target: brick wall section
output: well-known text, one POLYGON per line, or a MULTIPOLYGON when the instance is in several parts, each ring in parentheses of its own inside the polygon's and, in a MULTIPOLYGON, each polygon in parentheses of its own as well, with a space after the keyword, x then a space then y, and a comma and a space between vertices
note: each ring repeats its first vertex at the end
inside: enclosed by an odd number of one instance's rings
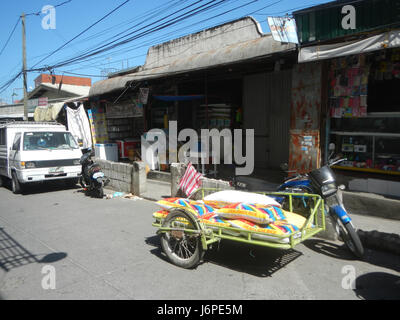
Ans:
MULTIPOLYGON (((54 75, 55 79, 55 83, 58 84, 60 83, 62 78, 63 85, 64 84, 82 86, 91 86, 91 78, 78 77, 70 76, 54 75)), ((36 86, 40 85, 42 83, 52 83, 52 76, 48 74, 40 74, 34 81, 36 86)))

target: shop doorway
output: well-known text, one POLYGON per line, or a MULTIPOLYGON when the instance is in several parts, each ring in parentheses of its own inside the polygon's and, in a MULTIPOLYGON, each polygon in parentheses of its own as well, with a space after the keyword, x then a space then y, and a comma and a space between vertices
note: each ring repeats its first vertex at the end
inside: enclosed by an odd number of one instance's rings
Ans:
POLYGON ((279 168, 280 164, 288 162, 289 154, 290 103, 291 101, 291 91, 292 73, 291 70, 251 75, 245 77, 243 94, 244 128, 255 130, 255 169, 279 168))

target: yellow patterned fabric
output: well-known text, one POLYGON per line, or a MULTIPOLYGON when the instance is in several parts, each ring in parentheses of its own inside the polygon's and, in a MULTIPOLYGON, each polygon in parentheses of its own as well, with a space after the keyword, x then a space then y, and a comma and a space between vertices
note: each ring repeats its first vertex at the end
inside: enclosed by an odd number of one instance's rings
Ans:
POLYGON ((235 203, 224 206, 223 208, 214 211, 217 215, 223 218, 230 219, 243 219, 259 224, 267 224, 278 220, 282 220, 286 218, 281 208, 269 205, 248 204, 242 203, 235 203))
POLYGON ((199 217, 209 214, 213 212, 214 212, 214 208, 208 205, 201 202, 182 198, 169 198, 157 201, 157 204, 166 209, 181 208, 189 211, 199 217))

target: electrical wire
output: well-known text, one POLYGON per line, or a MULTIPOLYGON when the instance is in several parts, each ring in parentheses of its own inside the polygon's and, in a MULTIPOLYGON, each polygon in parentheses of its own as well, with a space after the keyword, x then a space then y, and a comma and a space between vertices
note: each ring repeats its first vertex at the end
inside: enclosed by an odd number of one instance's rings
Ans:
MULTIPOLYGON (((142 30, 147 27, 151 27, 154 23, 154 22, 146 26, 139 29, 140 30, 135 30, 130 33, 98 47, 92 50, 87 53, 77 57, 54 64, 51 68, 55 68, 63 66, 81 60, 85 59, 106 51, 110 50, 127 43, 142 37, 149 34, 156 32, 174 24, 180 21, 185 20, 195 15, 205 11, 227 1, 228 0, 221 0, 215 3, 215 0, 212 0, 198 7, 197 7, 169 20, 147 30, 142 30), (128 36, 138 32, 138 31, 142 31, 141 32, 128 38, 125 38, 128 36)), ((27 71, 45 70, 49 69, 48 67, 34 69, 34 68, 27 71)), ((162 18, 157 21, 164 20, 166 17, 162 18)), ((190 6, 180 10, 181 11, 190 6)), ((170 14, 168 17, 172 16, 170 14)))
POLYGON ((99 23, 105 19, 120 8, 130 1, 131 0, 127 0, 121 4, 108 13, 104 16, 88 27, 81 32, 70 40, 65 43, 41 60, 32 67, 33 68, 63 48, 68 44, 99 23))
MULTIPOLYGON (((161 42, 161 43, 167 40, 166 36, 173 34, 177 34, 175 33, 182 30, 186 30, 189 28, 199 24, 203 24, 203 23, 229 13, 233 11, 249 5, 259 0, 253 0, 249 2, 236 7, 224 12, 202 20, 185 27, 174 30, 157 38, 153 38, 151 41, 147 40, 146 41, 134 46, 118 50, 113 52, 113 55, 117 54, 119 55, 136 50, 143 47, 147 47, 161 42)), ((80 62, 76 64, 81 65, 84 67, 96 67, 96 64, 88 65, 82 65, 80 62)), ((113 64, 118 63, 127 60, 125 57, 125 59, 121 59, 113 62, 113 64)), ((142 54, 137 56, 128 58, 131 59, 139 57, 144 56, 147 54, 142 54)), ((106 55, 101 55, 93 59, 101 59, 106 55)), ((186 32, 185 34, 179 35, 174 38, 178 38, 187 35, 186 32)), ((80 68, 72 69, 77 71, 80 68)), ((202 27, 199 31, 204 30, 202 27)), ((97 66, 102 66, 101 64, 97 66)), ((197 31, 194 31, 195 34, 197 31)), ((233 1, 235 2, 239 0, 233 1)))
MULTIPOLYGON (((52 69, 75 63, 89 61, 89 59, 96 59, 101 53, 109 51, 140 38, 144 37, 164 29, 170 26, 178 24, 197 14, 215 9, 228 1, 226 0, 217 1, 213 0, 199 6, 191 10, 185 12, 180 15, 172 17, 178 13, 170 14, 147 25, 146 26, 136 30, 132 30, 135 26, 119 33, 120 37, 116 39, 113 37, 110 42, 86 51, 82 54, 60 62, 49 67, 47 66, 35 69, 33 68, 55 53, 66 47, 68 44, 92 27, 87 28, 74 38, 67 42, 37 63, 30 69, 25 71, 42 71, 50 68, 52 69), (124 34, 128 31, 131 31, 127 34, 124 34), (158 24, 157 22, 163 22, 158 24)), ((252 1, 247 4, 242 5, 232 9, 200 21, 202 22, 211 20, 244 6, 252 3, 256 1, 252 1)), ((0 87, 0 93, 7 89, 9 85, 17 79, 22 73, 22 71, 0 87)), ((282 1, 280 0, 252 12, 257 12, 282 1)), ((86 75, 84 76, 101 77, 105 76, 93 75, 86 75)), ((187 6, 179 11, 181 12, 191 7, 187 6)), ((71 70, 62 72, 73 74, 71 70)), ((137 44, 135 48, 127 50, 130 51, 137 49, 137 44)), ((71 1, 66 1, 57 6, 70 2, 71 1)), ((121 50, 121 52, 126 52, 126 48, 121 50)), ((199 22, 189 25, 192 26, 201 22, 199 22)), ((75 75, 85 75, 80 73, 75 75)), ((197 1, 196 4, 201 1, 197 1)))
POLYGON ((10 34, 1 51, 0 52, 0 56, 1 56, 8 44, 18 25, 21 18, 20 16, 17 20, 17 21, 14 26, 10 34))
MULTIPOLYGON (((94 34, 84 38, 75 42, 75 45, 81 43, 85 43, 101 36, 108 33, 112 30, 122 25, 129 25, 137 21, 138 18, 150 19, 153 18, 149 15, 155 16, 172 8, 173 8, 181 2, 185 2, 189 0, 171 0, 166 3, 157 7, 151 9, 137 16, 135 16, 131 19, 124 21, 113 26, 102 30, 94 34)), ((39 55, 29 58, 32 60, 48 55, 50 53, 45 53, 43 54, 39 55)), ((70 47, 70 45, 65 45, 64 49, 70 47)), ((62 41, 66 41, 65 39, 62 41)))
MULTIPOLYGON (((137 22, 135 26, 128 28, 128 29, 118 33, 118 34, 108 39, 102 41, 101 44, 105 42, 106 41, 110 41, 114 39, 117 35, 121 35, 122 34, 128 30, 133 29, 131 28, 139 26, 142 24, 146 22, 148 22, 148 15, 152 13, 153 12, 148 12, 150 13, 141 18, 145 18, 140 22, 138 24, 137 22)), ((66 59, 67 60, 72 59, 76 57, 78 57, 84 54, 86 54, 92 50, 93 49, 89 48, 82 52, 78 55, 75 55, 71 57, 66 59)), ((172 4, 171 6, 166 9, 170 9, 173 8, 175 4, 172 4)), ((35 64, 32 68, 32 69, 40 63, 42 61, 39 61, 39 62, 35 64)), ((162 12, 162 11, 160 12, 156 12, 156 15, 153 15, 153 17, 156 16, 162 12)), ((95 47, 100 45, 99 44, 98 44, 95 46, 91 48, 97 48, 95 47)), ((187 2, 187 0, 186 0, 182 2, 187 2)))
POLYGON ((270 15, 281 14, 285 13, 292 12, 295 10, 306 8, 308 8, 322 3, 313 3, 311 4, 310 4, 302 6, 291 8, 276 12, 264 13, 259 13, 255 15, 259 15, 266 16, 270 15))
MULTIPOLYGON (((223 15, 231 12, 238 9, 251 4, 257 1, 258 0, 254 0, 249 2, 214 16, 200 21, 190 25, 173 31, 168 34, 176 34, 176 32, 182 30, 182 29, 186 29, 195 25, 203 23, 216 18, 223 15)), ((148 41, 138 46, 131 47, 128 49, 123 49, 118 51, 114 51, 113 54, 119 53, 120 54, 136 50, 141 47, 150 45, 155 44, 153 40, 150 44, 148 41)), ((276 4, 284 0, 279 0, 264 7, 245 15, 248 15, 276 4)), ((118 60, 112 63, 117 63, 121 61, 127 60, 126 58, 124 59, 118 60)), ((147 54, 141 54, 143 55, 135 56, 134 58, 146 55, 147 54)), ((232 21, 232 19, 224 22, 222 23, 226 23, 232 21)), ((184 34, 177 37, 179 37, 187 35, 187 33, 184 34)), ((75 68, 77 69, 73 69, 73 70, 77 70, 81 68, 75 68)), ((164 40, 165 42, 165 35, 163 35, 164 40)), ((97 57, 97 58, 101 58, 104 56, 99 56, 101 57, 97 57)), ((203 28, 198 31, 204 30, 204 28, 203 28)), ((91 65, 91 67, 95 66, 97 65, 91 65)))
MULTIPOLYGON (((22 73, 22 71, 15 76, 11 79, 2 85, 0 87, 0 93, 4 92, 22 73)), ((47 66, 39 69, 34 70, 36 69, 25 70, 25 72, 34 71, 38 71, 38 70, 42 71, 47 70, 52 70, 50 69, 55 67, 49 67, 47 66)), ((63 47, 67 44, 66 42, 64 45, 54 51, 49 55, 36 64, 35 65, 35 66, 46 59, 57 51, 62 49, 60 48, 63 47)), ((131 0, 128 0, 126 1, 111 12, 110 14, 113 12, 121 6, 131 0)), ((77 36, 73 38, 75 39, 77 37, 90 28, 92 27, 90 26, 90 27, 86 29, 77 36)), ((102 20, 107 16, 109 15, 108 13, 107 15, 95 23, 96 24, 102 20)), ((61 4, 57 6, 59 6, 68 2, 65 2, 61 4)), ((71 42, 74 39, 72 39, 67 43, 71 42)))
MULTIPOLYGON (((122 36, 121 35, 132 29, 133 27, 132 27, 128 29, 121 32, 106 40, 104 41, 111 41, 106 44, 96 45, 98 46, 93 49, 91 49, 86 51, 80 56, 72 58, 73 59, 78 60, 85 55, 87 55, 106 46, 114 43, 117 41, 122 39, 128 35, 122 36), (120 36, 121 37, 116 39, 115 39, 116 36, 120 36)), ((201 0, 200 0, 185 7, 175 12, 164 17, 141 28, 133 31, 128 34, 129 35, 140 30, 142 30, 156 23, 166 19, 172 16, 178 12, 182 11, 188 8, 189 8, 197 3, 201 2, 201 0)), ((134 26, 135 27, 137 27, 143 23, 142 21, 134 26)))
MULTIPOLYGON (((57 5, 53 6, 55 8, 59 7, 68 3, 72 1, 73 0, 68 0, 66 1, 65 1, 57 5)), ((31 13, 25 14, 25 16, 35 15, 38 16, 42 13, 41 10, 40 11, 31 13)))

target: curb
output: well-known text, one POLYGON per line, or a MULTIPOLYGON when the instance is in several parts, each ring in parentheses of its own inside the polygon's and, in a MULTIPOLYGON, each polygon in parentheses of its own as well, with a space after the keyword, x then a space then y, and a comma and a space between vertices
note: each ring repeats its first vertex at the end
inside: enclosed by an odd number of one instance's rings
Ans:
POLYGON ((343 200, 346 208, 351 213, 362 215, 388 219, 400 221, 400 200, 387 198, 383 196, 377 194, 347 191, 343 191, 343 200))
POLYGON ((357 232, 364 247, 381 250, 395 254, 400 255, 400 235, 391 233, 380 232, 376 230, 370 231, 358 230, 357 232))

